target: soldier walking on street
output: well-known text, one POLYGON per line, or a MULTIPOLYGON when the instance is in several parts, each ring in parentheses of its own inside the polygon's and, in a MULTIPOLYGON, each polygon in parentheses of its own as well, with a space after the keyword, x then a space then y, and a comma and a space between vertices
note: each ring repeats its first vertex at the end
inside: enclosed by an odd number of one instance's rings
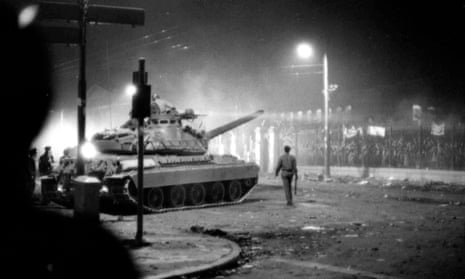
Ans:
POLYGON ((281 176, 283 183, 284 191, 288 206, 293 206, 292 193, 292 185, 293 175, 297 175, 296 158, 292 155, 289 154, 290 150, 291 150, 290 146, 285 145, 284 149, 285 153, 279 158, 275 173, 276 178, 281 170, 281 176))

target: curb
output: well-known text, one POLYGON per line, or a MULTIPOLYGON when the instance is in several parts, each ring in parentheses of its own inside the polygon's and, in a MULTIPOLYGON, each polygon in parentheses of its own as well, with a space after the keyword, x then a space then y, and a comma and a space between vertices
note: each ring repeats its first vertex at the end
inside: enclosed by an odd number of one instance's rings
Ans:
POLYGON ((205 236, 203 237, 209 238, 213 238, 217 240, 229 244, 227 245, 231 248, 231 252, 227 255, 222 257, 211 263, 199 265, 199 266, 183 268, 155 275, 149 275, 142 277, 145 279, 161 279, 177 277, 188 275, 192 275, 198 273, 209 271, 232 263, 237 261, 240 255, 241 249, 235 242, 226 239, 214 237, 205 236))

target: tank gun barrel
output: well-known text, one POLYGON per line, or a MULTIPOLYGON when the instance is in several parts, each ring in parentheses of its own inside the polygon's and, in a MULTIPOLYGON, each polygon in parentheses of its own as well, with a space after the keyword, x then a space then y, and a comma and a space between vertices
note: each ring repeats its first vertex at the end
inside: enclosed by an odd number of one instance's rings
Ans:
POLYGON ((249 115, 247 115, 231 122, 221 126, 209 131, 205 134, 205 140, 209 140, 217 136, 225 133, 239 126, 256 118, 265 112, 263 110, 259 110, 249 115))

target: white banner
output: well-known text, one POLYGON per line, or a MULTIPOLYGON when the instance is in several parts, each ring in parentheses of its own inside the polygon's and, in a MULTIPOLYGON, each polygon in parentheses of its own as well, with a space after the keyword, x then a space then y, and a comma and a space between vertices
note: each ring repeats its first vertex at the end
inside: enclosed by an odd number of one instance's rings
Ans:
POLYGON ((444 136, 445 134, 445 123, 443 122, 439 124, 433 122, 432 124, 431 131, 431 135, 440 136, 444 136))
POLYGON ((412 119, 415 121, 421 121, 422 117, 422 107, 419 105, 414 104, 412 107, 412 119))
POLYGON ((379 126, 368 126, 367 130, 367 134, 372 136, 376 136, 385 137, 385 127, 379 126))
POLYGON ((356 136, 359 132, 361 136, 363 133, 363 131, 362 127, 355 128, 357 127, 353 126, 349 128, 343 126, 343 137, 346 138, 352 138, 356 136))

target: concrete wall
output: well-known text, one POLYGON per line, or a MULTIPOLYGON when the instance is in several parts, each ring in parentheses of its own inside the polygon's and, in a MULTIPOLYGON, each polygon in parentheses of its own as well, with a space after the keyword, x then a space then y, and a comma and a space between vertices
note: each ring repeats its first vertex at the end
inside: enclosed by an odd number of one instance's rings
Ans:
MULTIPOLYGON (((430 170, 426 169, 414 169, 392 168, 368 168, 367 174, 374 177, 385 178, 393 177, 395 179, 407 179, 413 181, 441 181, 447 183, 465 184, 465 171, 430 170)), ((331 167, 330 171, 331 175, 340 176, 346 176, 362 177, 364 170, 360 167, 331 167)), ((300 173, 316 174, 323 173, 323 166, 298 166, 299 172, 300 173)))

